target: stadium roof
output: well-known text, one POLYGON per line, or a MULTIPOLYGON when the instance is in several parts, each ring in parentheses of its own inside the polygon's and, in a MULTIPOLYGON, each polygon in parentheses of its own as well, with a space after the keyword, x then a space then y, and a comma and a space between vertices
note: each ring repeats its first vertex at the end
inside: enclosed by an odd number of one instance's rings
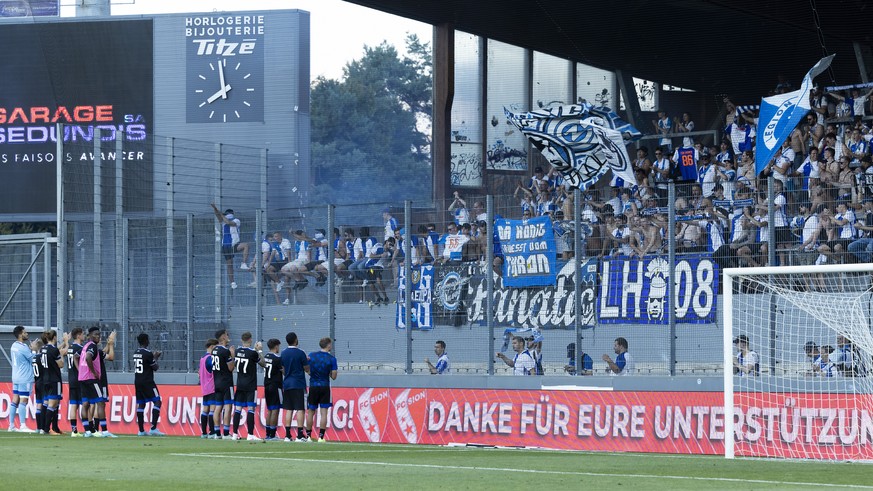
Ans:
MULTIPOLYGON (((781 74, 796 88, 808 69, 826 54, 837 53, 830 72, 815 79, 819 85, 851 84, 861 82, 853 41, 864 44, 868 55, 872 37, 873 4, 865 0, 799 1, 770 1, 626 0, 617 2, 552 0, 346 0, 357 4, 431 24, 452 23, 455 29, 610 70, 622 70, 632 76, 713 94, 728 93, 736 103, 749 103, 773 91, 781 74)), ((870 62, 865 69, 873 70, 870 62)))

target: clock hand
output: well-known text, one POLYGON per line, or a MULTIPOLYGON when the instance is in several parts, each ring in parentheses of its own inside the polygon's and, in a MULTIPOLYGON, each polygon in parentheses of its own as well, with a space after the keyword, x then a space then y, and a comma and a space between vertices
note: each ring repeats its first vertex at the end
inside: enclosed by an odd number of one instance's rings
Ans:
POLYGON ((227 99, 226 93, 231 90, 231 86, 232 85, 228 84, 223 86, 224 87, 212 95, 207 99, 207 103, 211 103, 220 98, 227 99))
POLYGON ((220 90, 222 100, 227 98, 226 92, 227 90, 225 80, 223 69, 223 60, 219 59, 218 63, 220 80, 220 86, 223 88, 220 90))

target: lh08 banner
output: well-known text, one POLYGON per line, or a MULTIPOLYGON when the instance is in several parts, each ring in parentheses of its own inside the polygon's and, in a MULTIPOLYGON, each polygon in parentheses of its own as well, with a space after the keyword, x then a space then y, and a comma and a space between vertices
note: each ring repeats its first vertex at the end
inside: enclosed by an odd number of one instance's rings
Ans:
POLYGON ((606 324, 667 324, 669 320, 670 299, 668 288, 670 284, 675 285, 677 292, 675 298, 676 321, 680 323, 715 323, 719 280, 717 265, 712 261, 711 254, 687 254, 677 258, 674 281, 669 281, 669 263, 664 257, 652 255, 641 258, 622 256, 605 259, 601 264, 601 285, 598 305, 600 322, 606 324))

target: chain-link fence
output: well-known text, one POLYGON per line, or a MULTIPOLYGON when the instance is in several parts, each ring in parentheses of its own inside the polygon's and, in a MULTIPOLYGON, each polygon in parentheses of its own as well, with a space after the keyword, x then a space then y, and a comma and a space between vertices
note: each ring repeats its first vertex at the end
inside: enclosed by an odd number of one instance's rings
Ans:
POLYGON ((270 209, 266 190, 272 185, 263 150, 165 138, 149 155, 131 155, 116 143, 73 139, 64 145, 62 222, 57 240, 41 236, 3 242, 3 285, 9 290, 0 319, 4 325, 97 325, 119 330, 121 353, 113 369, 126 371, 138 332, 149 332, 154 347, 165 352, 162 371, 191 372, 205 340, 220 328, 229 328, 234 341, 246 330, 263 341, 297 331, 304 349, 316 349, 319 338, 331 336, 343 370, 386 373, 428 373, 438 357, 438 340, 445 343, 453 373, 507 374, 513 371, 496 353, 514 358, 512 338, 520 335, 528 348, 542 354, 541 372, 562 375, 570 365, 606 374, 605 354, 614 359, 615 338, 627 339, 636 374, 706 375, 721 372, 720 271, 724 267, 789 264, 840 263, 869 259, 866 242, 856 243, 873 212, 866 188, 857 180, 844 186, 829 177, 797 176, 769 181, 719 167, 714 178, 676 184, 658 180, 634 188, 600 187, 584 192, 567 191, 554 176, 519 177, 514 194, 494 196, 456 195, 446 201, 366 202, 366 191, 357 205, 270 209), (54 283, 55 254, 61 265, 54 283))

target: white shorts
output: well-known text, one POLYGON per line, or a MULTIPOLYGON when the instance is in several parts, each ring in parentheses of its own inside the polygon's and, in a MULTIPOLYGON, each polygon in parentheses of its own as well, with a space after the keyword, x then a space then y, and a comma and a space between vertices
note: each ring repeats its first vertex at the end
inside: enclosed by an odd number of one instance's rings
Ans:
POLYGON ((296 259, 284 265, 281 269, 282 272, 289 272, 293 269, 306 270, 306 261, 300 259, 296 259))

